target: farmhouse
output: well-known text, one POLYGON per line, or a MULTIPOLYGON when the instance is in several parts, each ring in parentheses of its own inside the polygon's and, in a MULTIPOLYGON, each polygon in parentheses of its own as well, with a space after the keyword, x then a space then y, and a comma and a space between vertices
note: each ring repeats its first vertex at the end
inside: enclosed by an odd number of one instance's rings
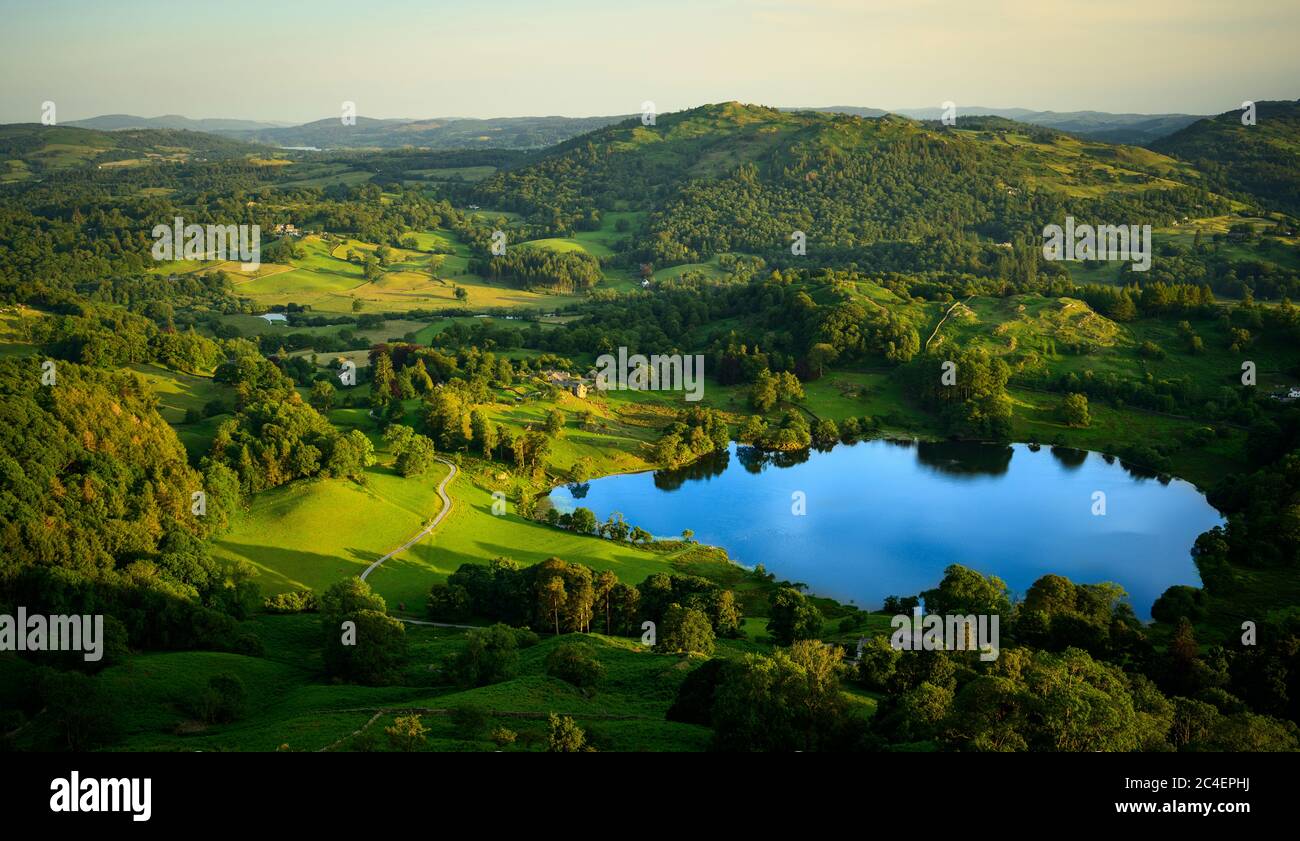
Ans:
POLYGON ((259 316, 270 324, 287 324, 287 316, 282 313, 266 313, 259 316))
POLYGON ((585 399, 587 392, 587 384, 582 378, 573 376, 565 372, 553 370, 542 371, 543 378, 550 384, 567 391, 576 397, 585 399))

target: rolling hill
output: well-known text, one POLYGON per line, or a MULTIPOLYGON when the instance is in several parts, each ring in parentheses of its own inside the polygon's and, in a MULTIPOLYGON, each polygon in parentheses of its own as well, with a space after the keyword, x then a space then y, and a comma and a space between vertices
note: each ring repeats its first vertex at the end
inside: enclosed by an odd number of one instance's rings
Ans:
POLYGON ((175 129, 208 132, 231 131, 249 131, 281 127, 288 124, 248 120, 213 118, 193 119, 178 115, 167 115, 156 117, 142 117, 124 114, 99 115, 81 120, 67 121, 63 125, 106 131, 115 131, 127 129, 175 129))
POLYGON ((237 157, 255 150, 246 144, 207 133, 168 129, 134 129, 109 132, 68 126, 46 126, 38 124, 12 124, 0 126, 0 183, 22 181, 38 177, 40 172, 93 164, 100 166, 129 166, 162 161, 182 162, 197 156, 212 159, 237 157))
POLYGON ((597 212, 632 209, 652 211, 643 256, 661 264, 698 262, 718 253, 738 251, 776 257, 787 252, 792 231, 804 231, 823 253, 883 242, 921 242, 973 236, 1003 242, 1040 233, 1043 225, 1071 215, 1132 223, 1168 224, 1177 217, 1231 209, 1230 202, 1206 192, 1199 172, 1189 164, 1146 149, 1097 142, 996 117, 965 118, 955 129, 893 115, 871 118, 816 112, 793 112, 731 102, 660 116, 653 127, 631 119, 564 142, 524 165, 496 173, 477 186, 482 204, 519 212, 544 225, 558 216, 581 231, 597 212))
POLYGON ((620 117, 571 118, 554 116, 487 119, 442 118, 421 120, 376 119, 357 116, 355 125, 346 126, 336 117, 311 122, 300 126, 249 130, 220 130, 222 136, 281 147, 306 146, 327 149, 356 148, 394 148, 409 147, 435 149, 478 148, 532 149, 545 147, 624 119, 620 117))
POLYGON ((1256 103, 1256 125, 1242 125, 1242 110, 1234 110, 1199 121, 1150 145, 1153 150, 1193 163, 1217 189, 1224 192, 1250 195, 1272 209, 1300 215, 1300 100, 1294 101, 1264 101, 1256 103))

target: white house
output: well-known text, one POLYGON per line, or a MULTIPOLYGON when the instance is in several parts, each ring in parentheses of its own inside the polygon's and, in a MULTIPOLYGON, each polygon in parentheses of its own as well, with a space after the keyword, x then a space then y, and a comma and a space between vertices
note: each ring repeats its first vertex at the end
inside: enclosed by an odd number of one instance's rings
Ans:
POLYGON ((282 313, 266 313, 258 316, 271 324, 287 324, 288 319, 286 315, 282 313))

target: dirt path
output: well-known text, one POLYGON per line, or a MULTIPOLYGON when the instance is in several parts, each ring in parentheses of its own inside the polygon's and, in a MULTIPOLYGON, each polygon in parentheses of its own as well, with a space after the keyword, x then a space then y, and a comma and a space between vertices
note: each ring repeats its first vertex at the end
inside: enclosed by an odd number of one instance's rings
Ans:
POLYGON ((439 456, 436 460, 448 466, 450 471, 439 484, 436 490, 443 503, 441 509, 428 525, 403 544, 376 560, 360 575, 360 579, 364 581, 377 568, 387 560, 409 548, 434 530, 452 508, 452 502, 445 490, 447 483, 457 474, 457 468, 453 463, 439 456))

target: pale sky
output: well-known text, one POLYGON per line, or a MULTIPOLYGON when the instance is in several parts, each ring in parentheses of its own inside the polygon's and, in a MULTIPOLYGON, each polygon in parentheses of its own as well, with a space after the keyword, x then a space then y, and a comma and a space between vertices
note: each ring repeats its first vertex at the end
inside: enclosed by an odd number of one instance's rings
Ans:
POLYGON ((106 113, 236 118, 301 122, 339 115, 342 101, 354 101, 360 115, 374 117, 597 115, 637 113, 648 99, 661 113, 727 99, 778 106, 856 105, 890 109, 955 104, 1052 110, 1209 114, 1239 108, 1243 100, 1300 98, 1300 3, 1295 0, 729 0, 227 0, 202 6, 168 0, 0 0, 0 122, 39 122, 42 101, 54 101, 60 123, 106 113))

